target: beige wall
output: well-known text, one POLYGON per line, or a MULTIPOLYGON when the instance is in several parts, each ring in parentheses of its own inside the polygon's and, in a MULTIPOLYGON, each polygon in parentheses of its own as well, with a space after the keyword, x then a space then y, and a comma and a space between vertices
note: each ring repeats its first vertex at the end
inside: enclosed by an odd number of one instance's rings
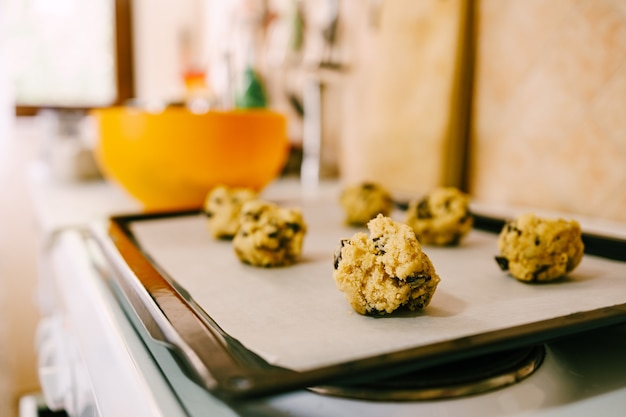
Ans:
POLYGON ((343 104, 341 172, 344 182, 351 183, 366 180, 377 181, 397 193, 417 194, 426 192, 444 181, 442 170, 448 139, 451 105, 462 9, 460 1, 429 0, 425 1, 403 0, 382 1, 377 21, 373 22, 365 2, 355 1, 349 2, 353 10, 349 24, 353 48, 349 69, 345 83, 345 100, 343 104))
POLYGON ((479 4, 479 32, 471 162, 471 191, 476 198, 493 203, 510 203, 536 206, 617 220, 626 221, 626 3, 622 0, 591 0, 585 1, 563 0, 482 0, 479 4))
MULTIPOLYGON (((465 182, 474 198, 486 203, 524 205, 622 221, 626 220, 626 15, 626 3, 622 0, 476 0, 477 46, 471 136, 465 182)), ((384 2, 378 26, 373 28, 368 22, 367 8, 357 2, 346 2, 355 9, 349 22, 353 48, 344 86, 341 169, 343 181, 377 180, 398 193, 422 193, 437 185, 450 183, 444 174, 457 168, 451 162, 449 129, 456 121, 449 111, 454 105, 455 49, 458 43, 461 2, 432 0, 426 1, 390 0, 384 2)))
POLYGON ((164 101, 181 100, 186 93, 182 76, 187 64, 205 67, 207 58, 202 34, 205 10, 204 8, 205 0, 132 0, 135 79, 136 99, 148 101, 164 101))
POLYGON ((3 194, 0 206, 0 387, 0 416, 16 416, 18 400, 22 394, 37 391, 38 386, 34 345, 35 328, 39 317, 34 300, 37 277, 37 241, 35 216, 28 193, 27 172, 28 162, 34 157, 37 147, 37 138, 25 132, 24 136, 0 136, 0 188, 3 194))

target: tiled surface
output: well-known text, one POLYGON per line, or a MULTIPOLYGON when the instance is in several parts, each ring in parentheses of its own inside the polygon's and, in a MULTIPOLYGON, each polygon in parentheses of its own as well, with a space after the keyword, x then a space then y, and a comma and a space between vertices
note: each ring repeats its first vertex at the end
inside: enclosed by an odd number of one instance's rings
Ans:
POLYGON ((470 189, 476 198, 486 202, 530 205, 617 220, 626 220, 626 49, 626 3, 621 0, 482 0, 479 4, 479 34, 471 162, 470 189))

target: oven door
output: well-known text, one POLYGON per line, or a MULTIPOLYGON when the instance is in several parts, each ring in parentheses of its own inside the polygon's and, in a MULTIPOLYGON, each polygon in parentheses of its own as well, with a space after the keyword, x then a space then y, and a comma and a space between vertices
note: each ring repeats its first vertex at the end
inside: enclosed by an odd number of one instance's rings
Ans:
MULTIPOLYGON (((153 417, 175 417, 188 415, 170 389, 161 372, 122 310, 103 277, 107 270, 97 270, 93 258, 99 254, 91 249, 89 244, 79 229, 68 229, 55 234, 43 250, 38 299, 43 318, 39 326, 36 346, 39 361, 38 365, 42 394, 46 407, 53 411, 65 411, 70 417, 79 416, 118 417, 127 415, 153 417)), ((33 407, 32 400, 24 399, 25 412, 33 407)))

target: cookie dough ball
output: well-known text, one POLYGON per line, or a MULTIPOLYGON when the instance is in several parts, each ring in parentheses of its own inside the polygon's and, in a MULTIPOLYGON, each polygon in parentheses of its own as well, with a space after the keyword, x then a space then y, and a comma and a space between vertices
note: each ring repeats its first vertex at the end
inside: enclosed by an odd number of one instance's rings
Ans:
POLYGON ((380 214, 387 216, 393 211, 394 204, 390 193, 380 185, 375 183, 368 182, 347 187, 343 190, 340 196, 340 204, 343 208, 346 214, 346 223, 353 226, 365 226, 368 221, 380 214))
POLYGON ((470 199, 468 195, 453 187, 439 187, 421 199, 409 202, 406 218, 406 223, 412 228, 420 242, 425 245, 436 245, 440 246, 457 245, 461 240, 471 229, 473 225, 473 217, 470 212, 469 207, 470 199))
POLYGON ((304 238, 307 228, 300 210, 292 208, 282 208, 274 204, 255 199, 244 204, 239 217, 240 226, 233 240, 233 246, 236 254, 241 261, 254 266, 265 267, 272 267, 283 266, 295 263, 301 252, 304 238))
POLYGON ((527 213, 507 223, 503 228, 498 237, 498 247, 501 255, 495 258, 502 270, 508 270, 511 275, 519 280, 527 282, 542 282, 554 280, 573 270, 581 261, 584 250, 580 225, 575 220, 553 219, 540 218, 531 213, 527 213))
POLYGON ((423 251, 412 230, 408 226, 379 214, 367 224, 370 234, 357 233, 351 238, 342 240, 334 255, 334 268, 333 277, 338 288, 345 293, 346 298, 355 311, 364 315, 382 315, 390 313, 402 307, 411 310, 422 309, 429 304, 440 280, 429 258, 423 251))
POLYGON ((232 239, 236 233, 239 227, 239 214, 244 203, 256 199, 257 195, 253 190, 246 188, 231 188, 224 186, 217 186, 208 193, 204 203, 203 211, 207 218, 207 225, 210 232, 215 238, 226 239, 232 239))

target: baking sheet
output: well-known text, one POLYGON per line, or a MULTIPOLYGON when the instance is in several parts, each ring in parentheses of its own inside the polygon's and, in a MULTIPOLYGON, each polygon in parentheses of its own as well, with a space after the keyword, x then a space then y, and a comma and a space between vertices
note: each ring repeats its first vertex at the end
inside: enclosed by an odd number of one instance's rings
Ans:
MULTIPOLYGON (((521 329, 526 325, 576 316, 576 321, 585 322, 579 314, 626 304, 626 263, 585 255, 577 269, 567 277, 553 283, 539 284, 524 284, 503 273, 494 260, 497 251, 495 234, 474 229, 458 247, 439 248, 423 246, 442 279, 430 305, 423 312, 404 312, 378 318, 362 316, 352 310, 332 279, 333 253, 340 239, 366 229, 345 228, 342 223, 342 212, 335 203, 327 201, 281 202, 281 204, 302 207, 308 226, 302 257, 296 265, 273 269, 256 268, 239 262, 232 249, 231 242, 214 240, 208 233, 204 217, 200 214, 149 219, 130 223, 130 228, 138 245, 164 273, 185 289, 200 307, 228 334, 271 364, 302 372, 414 348, 433 346, 441 342, 462 342, 473 335, 521 329)), ((399 212, 393 216, 400 221, 403 215, 399 212)), ((589 321, 598 317, 590 315, 589 321)))

